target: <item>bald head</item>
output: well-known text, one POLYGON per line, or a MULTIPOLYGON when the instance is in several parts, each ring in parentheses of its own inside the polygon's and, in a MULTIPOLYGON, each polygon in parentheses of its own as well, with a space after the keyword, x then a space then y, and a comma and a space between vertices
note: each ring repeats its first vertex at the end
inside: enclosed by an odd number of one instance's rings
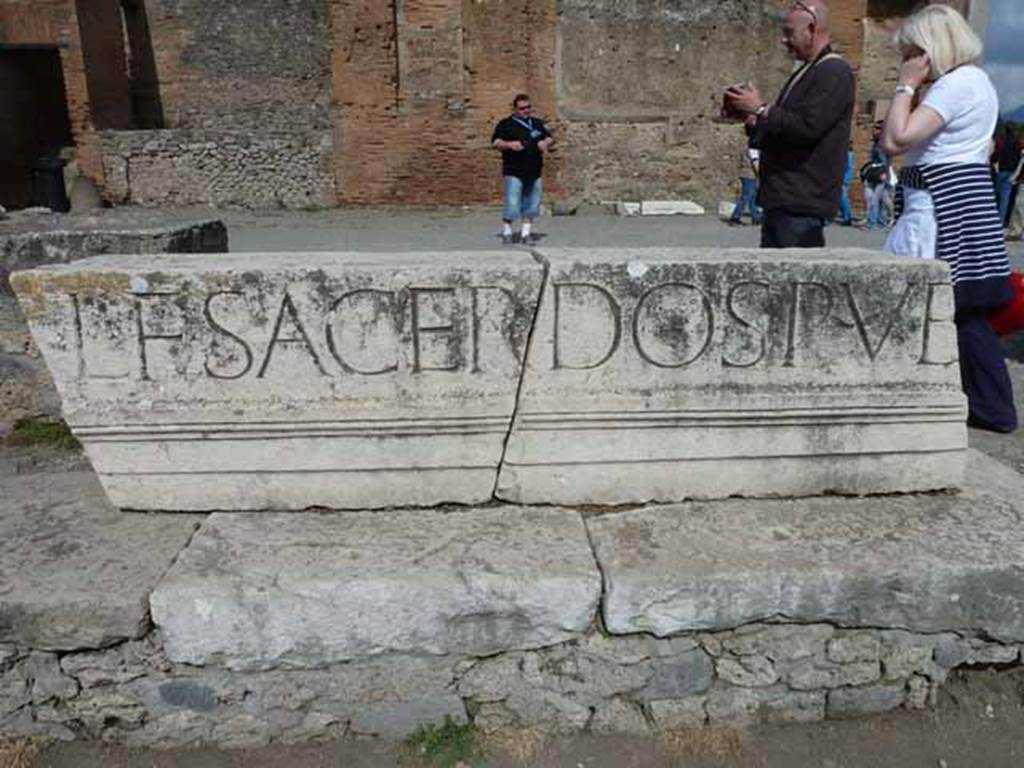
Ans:
POLYGON ((810 61, 817 57, 823 49, 831 43, 831 37, 829 31, 829 10, 825 0, 794 0, 786 14, 783 24, 783 44, 793 58, 803 61, 810 61))

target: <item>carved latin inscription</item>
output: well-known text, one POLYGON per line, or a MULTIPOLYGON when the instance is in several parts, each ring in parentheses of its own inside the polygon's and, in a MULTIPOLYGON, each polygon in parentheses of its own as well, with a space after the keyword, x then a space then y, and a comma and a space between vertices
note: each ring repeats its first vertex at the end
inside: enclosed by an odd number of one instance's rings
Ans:
POLYGON ((950 292, 950 285, 905 281, 886 290, 845 282, 742 280, 715 290, 697 282, 673 280, 658 283, 634 294, 613 292, 608 286, 591 282, 555 281, 550 288, 553 318, 551 362, 552 369, 595 370, 616 359, 627 345, 644 364, 660 369, 680 369, 698 364, 740 369, 773 366, 793 368, 812 361, 817 365, 830 356, 856 354, 864 364, 872 364, 897 344, 903 352, 911 348, 918 364, 950 364, 956 360, 934 360, 929 349, 937 325, 952 327, 952 316, 935 309, 943 291, 950 292))
POLYGON ((69 295, 79 378, 133 378, 149 381, 193 374, 223 380, 295 376, 382 376, 405 370, 414 375, 466 371, 479 374, 522 359, 533 307, 524 307, 507 288, 489 285, 461 287, 423 285, 397 290, 362 288, 340 292, 336 297, 315 297, 299 286, 271 295, 237 289, 200 293, 183 286, 180 290, 95 296, 69 295))
MULTIPOLYGON (((522 361, 533 310, 503 286, 412 285, 398 289, 358 287, 327 295, 297 284, 265 293, 241 287, 200 291, 191 286, 103 296, 68 295, 80 378, 157 380, 194 376, 223 380, 305 377, 477 374, 522 361)), ((844 281, 745 279, 710 286, 693 277, 628 285, 554 279, 548 289, 551 371, 597 370, 628 354, 654 369, 671 370, 701 365, 725 369, 796 368, 806 364, 823 365, 853 355, 865 366, 910 348, 916 365, 950 365, 956 357, 933 352, 936 335, 953 333, 949 284, 908 280, 882 286, 844 281)))

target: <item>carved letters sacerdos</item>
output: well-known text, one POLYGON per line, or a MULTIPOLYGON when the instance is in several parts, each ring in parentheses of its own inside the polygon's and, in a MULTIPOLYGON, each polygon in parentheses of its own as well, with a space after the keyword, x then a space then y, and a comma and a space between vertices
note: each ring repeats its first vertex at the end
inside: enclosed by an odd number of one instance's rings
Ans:
MULTIPOLYGON (((510 289, 494 285, 460 287, 423 285, 394 289, 363 287, 340 292, 315 312, 300 290, 290 288, 260 304, 271 308, 262 324, 252 323, 246 292, 235 288, 197 294, 185 292, 135 293, 101 300, 69 295, 80 378, 158 378, 149 360, 155 348, 172 355, 192 344, 201 344, 202 376, 222 381, 288 375, 378 377, 405 371, 414 376, 483 372, 481 350, 502 342, 521 364, 527 335, 513 330, 513 318, 525 323, 535 315, 510 289), (115 373, 103 371, 89 360, 100 342, 129 358, 115 373), (277 359, 289 349, 289 360, 309 361, 305 372, 277 359), (503 318, 484 331, 484 316, 490 310, 503 318), (506 338, 496 339, 495 328, 506 338)), ((934 359, 932 347, 937 326, 953 322, 936 311, 937 295, 949 284, 908 281, 879 300, 868 283, 801 281, 739 280, 714 290, 693 279, 663 281, 622 296, 599 282, 553 280, 547 293, 550 348, 547 364, 551 370, 584 371, 600 368, 619 358, 627 346, 640 364, 657 369, 683 369, 699 363, 730 369, 801 366, 804 348, 824 333, 845 335, 866 364, 873 364, 895 345, 917 344, 914 364, 947 365, 956 360, 934 359), (567 347, 573 337, 588 344, 584 352, 567 347)))

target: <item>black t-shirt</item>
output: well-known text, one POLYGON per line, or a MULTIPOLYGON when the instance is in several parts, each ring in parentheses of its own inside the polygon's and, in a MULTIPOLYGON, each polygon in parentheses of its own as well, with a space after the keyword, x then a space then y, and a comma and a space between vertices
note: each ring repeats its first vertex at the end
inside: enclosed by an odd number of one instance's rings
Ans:
POLYGON ((543 153, 537 148, 537 143, 551 136, 541 120, 534 118, 524 120, 511 116, 502 120, 496 125, 491 139, 492 143, 497 139, 508 141, 521 141, 525 147, 522 151, 502 150, 502 172, 504 176, 514 176, 527 181, 541 177, 543 162, 543 153))

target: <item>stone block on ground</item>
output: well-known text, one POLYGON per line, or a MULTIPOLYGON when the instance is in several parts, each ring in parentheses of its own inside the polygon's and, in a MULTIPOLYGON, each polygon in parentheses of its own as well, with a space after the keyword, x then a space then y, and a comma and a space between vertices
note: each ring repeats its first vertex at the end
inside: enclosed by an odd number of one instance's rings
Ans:
POLYGON ((408 506, 489 501, 512 415, 525 348, 544 270, 528 253, 481 253, 259 254, 101 258, 17 273, 13 278, 23 309, 60 392, 66 420, 83 445, 114 505, 127 508, 201 511, 408 506))
POLYGON ((957 487, 962 479, 966 433, 947 268, 942 263, 900 259, 857 249, 808 252, 667 248, 663 249, 541 249, 550 270, 535 325, 518 408, 499 478, 498 497, 516 503, 607 504, 741 496, 883 493, 957 487))
POLYGON ((153 620, 162 632, 170 660, 192 664, 218 664, 233 668, 312 667, 387 653, 484 655, 501 651, 547 646, 581 636, 594 619, 600 594, 600 580, 580 517, 569 511, 501 508, 443 513, 436 511, 278 515, 213 514, 151 596, 153 620))
MULTIPOLYGON (((927 494, 855 499, 822 497, 794 500, 730 500, 642 509, 586 520, 605 581, 604 620, 611 633, 649 632, 661 636, 684 631, 726 629, 778 616, 797 623, 827 622, 842 626, 904 629, 920 633, 957 631, 1007 642, 1024 641, 1024 542, 1006 532, 1017 530, 1024 507, 1024 477, 973 450, 969 455, 967 486, 960 494, 927 494)), ((879 654, 886 669, 896 669, 895 651, 838 649, 844 658, 867 658, 876 670, 879 654)), ((931 644, 901 666, 899 674, 931 670, 931 644)), ((887 644, 902 648, 896 635, 887 644)))
POLYGON ((645 216, 656 215, 703 215, 706 211, 701 205, 689 200, 643 200, 640 205, 640 213, 645 216))
POLYGON ((161 516, 125 514, 110 506, 92 472, 3 476, 0 497, 0 641, 42 650, 63 651, 105 647, 128 639, 141 637, 150 629, 148 595, 178 553, 184 548, 200 520, 195 516, 161 516))

